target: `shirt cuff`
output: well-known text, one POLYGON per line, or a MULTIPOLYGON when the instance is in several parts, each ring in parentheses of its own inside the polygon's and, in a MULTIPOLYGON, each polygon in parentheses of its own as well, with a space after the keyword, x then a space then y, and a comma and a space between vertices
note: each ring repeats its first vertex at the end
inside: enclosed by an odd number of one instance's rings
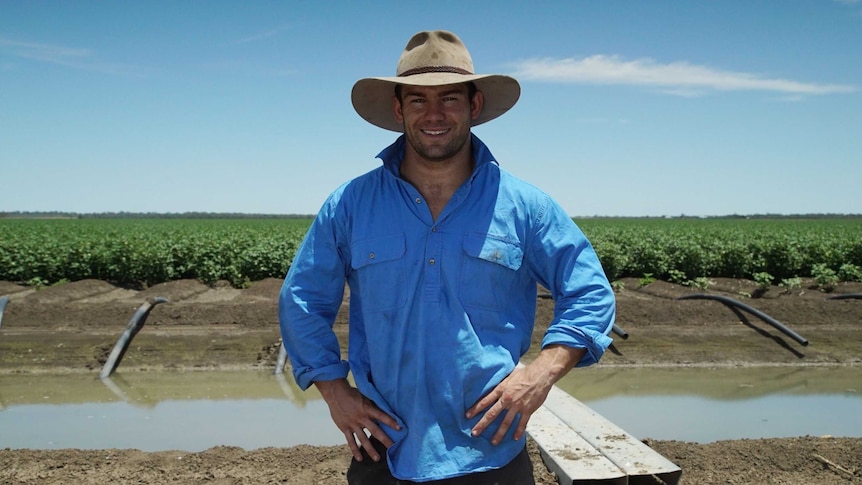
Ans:
POLYGON ((298 386, 304 391, 308 389, 315 381, 327 381, 341 379, 347 377, 349 370, 349 364, 344 360, 339 363, 316 369, 305 368, 295 369, 293 373, 298 386))
POLYGON ((555 332, 549 331, 545 336, 542 343, 542 348, 556 344, 585 349, 586 353, 576 365, 576 367, 585 367, 597 363, 611 343, 613 339, 602 333, 589 329, 582 328, 578 330, 579 335, 573 335, 566 332, 555 332))

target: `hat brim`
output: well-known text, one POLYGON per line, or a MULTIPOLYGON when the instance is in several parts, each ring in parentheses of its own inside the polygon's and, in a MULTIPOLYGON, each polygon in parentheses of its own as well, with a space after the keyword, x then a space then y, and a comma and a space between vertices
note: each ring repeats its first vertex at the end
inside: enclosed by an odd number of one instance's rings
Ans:
POLYGON ((520 86, 517 80, 509 76, 501 75, 465 75, 449 73, 426 73, 403 77, 376 77, 360 79, 353 87, 351 97, 354 108, 363 119, 381 128, 396 132, 403 132, 403 125, 396 120, 393 111, 392 99, 395 94, 395 85, 436 86, 473 82, 484 95, 484 106, 479 116, 472 123, 472 127, 499 117, 515 105, 520 95, 520 86))

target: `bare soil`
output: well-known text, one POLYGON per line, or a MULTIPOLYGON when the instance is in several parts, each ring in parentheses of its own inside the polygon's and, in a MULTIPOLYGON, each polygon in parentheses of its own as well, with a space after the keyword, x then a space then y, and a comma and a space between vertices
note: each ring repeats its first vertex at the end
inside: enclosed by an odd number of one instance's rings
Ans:
MULTIPOLYGON (((280 345, 276 312, 280 281, 268 278, 240 291, 223 284, 210 287, 196 281, 186 280, 160 284, 142 291, 120 288, 103 281, 86 280, 40 290, 0 281, 0 297, 8 296, 8 303, 0 318, 0 373, 98 373, 133 314, 142 304, 163 296, 168 302, 155 305, 143 330, 137 335, 121 363, 123 373, 139 371, 265 369, 274 367, 280 345)), ((862 370, 862 283, 842 283, 827 293, 805 280, 799 289, 772 288, 760 293, 753 281, 716 279, 704 290, 657 281, 642 287, 635 279, 622 281, 617 293, 617 327, 627 338, 614 334, 615 342, 599 366, 858 366, 862 370), (702 296, 731 298, 771 317, 798 335, 797 340, 746 311, 702 296)), ((131 449, 85 450, 0 449, 0 484, 109 483, 342 484, 350 455, 345 446, 245 449, 221 446, 201 452, 170 451, 149 453, 131 449)), ((793 438, 723 441, 706 444, 648 439, 644 442, 683 469, 681 484, 862 484, 862 438, 804 436, 793 438)), ((540 291, 534 340, 537 344, 553 312, 553 302, 540 291)), ((530 442, 538 484, 557 484, 530 442)), ((335 328, 340 338, 346 337, 345 311, 340 312, 335 328)))

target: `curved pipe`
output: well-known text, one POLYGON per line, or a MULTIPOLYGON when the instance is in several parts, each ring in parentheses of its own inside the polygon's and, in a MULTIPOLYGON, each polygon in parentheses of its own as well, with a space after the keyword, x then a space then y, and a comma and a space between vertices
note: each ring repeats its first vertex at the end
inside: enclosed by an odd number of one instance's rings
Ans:
POLYGON ((693 294, 676 298, 677 300, 696 299, 702 299, 715 300, 723 303, 733 308, 738 308, 746 311, 757 317, 776 328, 786 335, 790 337, 797 342, 804 346, 808 346, 808 340, 803 337, 768 315, 752 307, 730 298, 721 295, 701 294, 693 294))
POLYGON ((107 378, 113 373, 120 362, 134 337, 144 325, 150 312, 157 304, 169 301, 163 297, 156 297, 152 303, 148 302, 143 303, 137 310, 130 320, 125 330, 115 344, 99 375, 100 379, 107 378))
POLYGON ((274 372, 275 375, 283 374, 287 359, 287 355, 286 350, 283 344, 280 347, 278 356, 274 372))
POLYGON ((7 296, 2 297, 4 298, 0 298, 0 326, 3 326, 3 314, 6 310, 6 304, 9 303, 9 297, 7 296))
POLYGON ((625 330, 615 324, 614 324, 612 329, 613 333, 619 336, 624 340, 628 339, 629 335, 625 330))
POLYGON ((845 294, 835 295, 827 297, 827 299, 835 300, 842 299, 862 299, 862 293, 851 293, 849 294, 845 294))
POLYGON ((9 296, 3 296, 5 297, 0 297, 0 326, 2 326, 2 321, 5 310, 6 307, 9 300, 9 296))

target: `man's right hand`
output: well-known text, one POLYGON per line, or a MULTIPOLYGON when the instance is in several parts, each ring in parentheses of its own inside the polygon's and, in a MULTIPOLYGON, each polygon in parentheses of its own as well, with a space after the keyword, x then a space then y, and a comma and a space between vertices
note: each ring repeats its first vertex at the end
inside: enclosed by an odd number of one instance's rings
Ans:
POLYGON ((394 443, 378 424, 378 422, 400 431, 400 427, 394 418, 381 410, 376 405, 348 383, 346 379, 338 379, 330 381, 314 381, 316 386, 329 407, 331 416, 335 424, 344 435, 356 461, 362 461, 362 455, 356 440, 362 446, 375 462, 379 461, 381 457, 369 440, 366 430, 388 448, 394 443))

